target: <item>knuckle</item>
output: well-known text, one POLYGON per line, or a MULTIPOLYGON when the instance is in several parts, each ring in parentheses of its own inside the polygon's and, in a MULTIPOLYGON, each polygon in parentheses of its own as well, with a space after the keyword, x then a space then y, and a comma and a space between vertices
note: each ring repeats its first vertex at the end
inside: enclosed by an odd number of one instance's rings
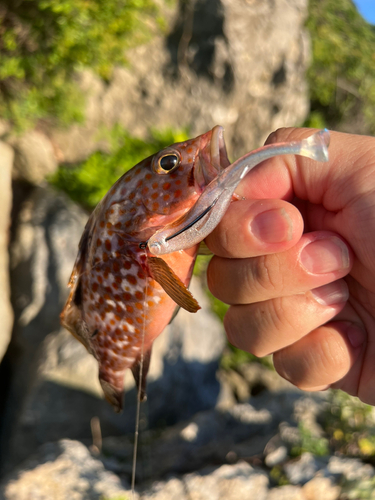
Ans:
POLYGON ((220 227, 219 240, 218 242, 221 248, 221 252, 225 255, 231 254, 230 253, 230 244, 231 240, 230 229, 225 224, 221 224, 220 227))
POLYGON ((345 375, 348 369, 349 364, 350 364, 348 351, 344 342, 343 342, 341 337, 330 335, 329 334, 325 336, 321 336, 320 343, 317 344, 318 352, 323 371, 324 369, 331 373, 333 369, 338 379, 345 375))
POLYGON ((287 141, 290 136, 291 135, 292 135, 295 130, 295 128, 289 127, 281 127, 271 133, 268 137, 265 143, 266 144, 273 144, 275 143, 287 141))
POLYGON ((286 336, 286 332, 295 330, 295 326, 292 319, 288 314, 288 308, 285 308, 284 299, 280 298, 281 299, 273 299, 264 303, 260 303, 254 312, 254 323, 257 324, 258 330, 258 334, 253 337, 253 342, 251 348, 251 353, 258 357, 263 357, 280 349, 280 344, 286 336), (270 348, 271 343, 266 339, 275 339, 272 343, 272 348, 270 348))
POLYGON ((273 256, 262 256, 256 258, 252 261, 251 272, 246 276, 247 282, 247 286, 249 290, 255 289, 256 294, 261 298, 266 298, 266 299, 277 296, 283 288, 283 276, 282 271, 280 268, 278 259, 273 256))

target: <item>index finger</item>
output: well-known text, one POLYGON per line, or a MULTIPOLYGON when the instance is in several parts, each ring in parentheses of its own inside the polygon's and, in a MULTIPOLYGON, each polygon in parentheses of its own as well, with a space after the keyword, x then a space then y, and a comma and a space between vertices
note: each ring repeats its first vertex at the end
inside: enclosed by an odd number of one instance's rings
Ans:
POLYGON ((233 202, 229 207, 225 215, 217 227, 205 240, 210 250, 217 255, 222 257, 239 258, 253 257, 287 250, 297 243, 303 232, 303 219, 298 209, 286 201, 274 199, 276 200, 244 200, 233 202))

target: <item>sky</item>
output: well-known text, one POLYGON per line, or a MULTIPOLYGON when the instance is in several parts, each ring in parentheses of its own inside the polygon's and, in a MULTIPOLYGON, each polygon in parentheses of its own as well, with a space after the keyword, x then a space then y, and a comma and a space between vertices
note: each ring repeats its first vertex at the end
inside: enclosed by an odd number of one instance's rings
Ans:
POLYGON ((362 16, 369 22, 373 24, 375 24, 375 0, 353 0, 362 16))

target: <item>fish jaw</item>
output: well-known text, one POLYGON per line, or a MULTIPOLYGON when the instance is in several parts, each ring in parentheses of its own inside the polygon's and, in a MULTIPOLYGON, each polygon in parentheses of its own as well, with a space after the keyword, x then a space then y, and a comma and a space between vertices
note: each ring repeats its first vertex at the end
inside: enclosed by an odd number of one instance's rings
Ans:
POLYGON ((231 164, 228 158, 224 137, 224 130, 222 126, 217 125, 210 131, 200 136, 201 142, 198 154, 198 161, 194 172, 196 182, 200 190, 201 190, 220 174, 226 168, 231 164))

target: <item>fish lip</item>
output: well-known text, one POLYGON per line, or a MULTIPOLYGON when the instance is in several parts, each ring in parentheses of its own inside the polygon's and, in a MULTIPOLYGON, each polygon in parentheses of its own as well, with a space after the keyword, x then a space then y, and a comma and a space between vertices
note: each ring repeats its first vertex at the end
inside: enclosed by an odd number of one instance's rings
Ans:
POLYGON ((224 129, 222 126, 216 125, 212 130, 201 136, 201 143, 199 153, 199 168, 195 168, 195 176, 198 186, 202 189, 221 173, 226 168, 231 164, 228 158, 224 137, 224 129))
POLYGON ((224 138, 224 127, 217 125, 212 130, 211 140, 210 144, 211 160, 212 165, 217 169, 217 175, 220 174, 223 169, 227 167, 230 163, 228 159, 225 141, 224 138))

